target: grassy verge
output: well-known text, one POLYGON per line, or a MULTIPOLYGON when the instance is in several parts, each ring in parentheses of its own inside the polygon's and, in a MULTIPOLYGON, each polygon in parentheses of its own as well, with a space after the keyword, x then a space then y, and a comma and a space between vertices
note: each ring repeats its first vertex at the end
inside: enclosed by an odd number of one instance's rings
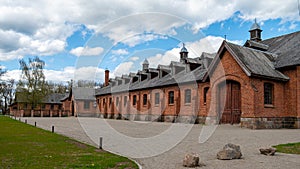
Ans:
POLYGON ((277 152, 292 154, 300 154, 300 142, 296 143, 294 143, 282 144, 274 146, 272 147, 275 147, 277 150, 277 152))
POLYGON ((121 157, 82 143, 76 141, 66 137, 25 124, 9 118, 9 117, 0 116, 0 168, 53 168, 96 168, 105 169, 109 168, 120 169, 127 169, 138 168, 136 164, 125 157, 121 157))

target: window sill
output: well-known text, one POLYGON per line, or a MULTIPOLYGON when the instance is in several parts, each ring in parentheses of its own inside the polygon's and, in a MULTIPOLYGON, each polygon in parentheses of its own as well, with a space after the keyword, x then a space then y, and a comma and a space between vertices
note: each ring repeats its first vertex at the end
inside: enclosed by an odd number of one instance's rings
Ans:
POLYGON ((174 103, 170 103, 172 104, 169 104, 169 106, 174 106, 174 103))
POLYGON ((183 105, 188 106, 192 105, 190 104, 192 103, 186 103, 183 105))
POLYGON ((270 104, 265 104, 264 107, 267 108, 274 108, 274 105, 270 104))

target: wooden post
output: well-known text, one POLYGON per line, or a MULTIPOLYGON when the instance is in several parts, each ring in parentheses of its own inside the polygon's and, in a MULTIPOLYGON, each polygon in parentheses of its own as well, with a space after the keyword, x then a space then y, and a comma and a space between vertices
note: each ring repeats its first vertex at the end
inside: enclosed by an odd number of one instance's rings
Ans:
POLYGON ((54 133, 54 126, 52 126, 52 133, 54 133))
POLYGON ((25 119, 25 124, 27 124, 27 119, 25 119))
POLYGON ((36 121, 35 123, 35 128, 36 126, 36 121))
POLYGON ((102 149, 103 138, 101 137, 100 136, 99 143, 99 149, 102 149))

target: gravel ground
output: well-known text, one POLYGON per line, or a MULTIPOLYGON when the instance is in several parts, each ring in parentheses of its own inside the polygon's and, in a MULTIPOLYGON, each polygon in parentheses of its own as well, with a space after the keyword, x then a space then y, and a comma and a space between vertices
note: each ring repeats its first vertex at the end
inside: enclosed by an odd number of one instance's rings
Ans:
POLYGON ((296 142, 300 142, 300 129, 252 130, 230 125, 222 125, 218 126, 209 139, 203 143, 199 143, 199 135, 204 126, 200 125, 179 124, 165 123, 152 123, 136 122, 116 120, 105 120, 97 118, 80 118, 71 117, 67 118, 22 118, 21 120, 33 125, 36 121, 38 127, 51 131, 51 125, 55 126, 55 132, 95 146, 99 146, 99 136, 103 137, 103 149, 132 158, 138 162, 144 169, 166 169, 183 168, 182 161, 186 153, 194 152, 200 154, 200 162, 205 165, 197 168, 206 169, 214 169, 218 168, 227 169, 266 169, 270 168, 274 169, 287 168, 300 168, 300 155, 294 155, 278 153, 274 156, 265 156, 260 154, 258 148, 267 147, 283 143, 296 142), (225 161, 216 159, 216 154, 227 143, 239 144, 243 155, 241 160, 231 160, 225 161), (177 144, 176 138, 182 140, 177 144))

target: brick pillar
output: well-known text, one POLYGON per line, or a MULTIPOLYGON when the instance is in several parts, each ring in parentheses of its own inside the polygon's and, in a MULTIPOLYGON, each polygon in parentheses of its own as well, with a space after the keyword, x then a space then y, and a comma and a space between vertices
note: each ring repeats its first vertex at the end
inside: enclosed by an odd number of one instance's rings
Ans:
MULTIPOLYGON (((24 110, 20 110, 21 113, 20 114, 21 117, 25 116, 24 115, 24 110)), ((18 111, 17 116, 19 113, 18 111)))
POLYGON ((49 112, 50 113, 50 117, 54 116, 53 115, 53 113, 51 109, 49 112))
POLYGON ((34 110, 31 110, 31 116, 32 118, 34 114, 34 110))

